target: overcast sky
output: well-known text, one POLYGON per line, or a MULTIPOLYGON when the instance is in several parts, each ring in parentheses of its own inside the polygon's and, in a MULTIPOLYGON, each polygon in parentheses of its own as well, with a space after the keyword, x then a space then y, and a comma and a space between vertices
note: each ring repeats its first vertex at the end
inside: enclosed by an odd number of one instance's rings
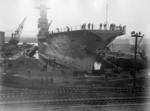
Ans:
POLYGON ((66 27, 67 26, 75 26, 80 25, 84 23, 92 23, 96 25, 98 25, 101 23, 105 23, 106 19, 106 7, 108 3, 108 22, 109 24, 114 23, 117 25, 121 24, 122 25, 126 25, 127 30, 126 35, 121 37, 122 38, 130 37, 131 30, 132 31, 141 32, 141 33, 146 35, 144 36, 150 38, 150 0, 0 0, 0 31, 4 31, 6 36, 10 36, 12 32, 14 32, 18 27, 25 17, 27 16, 27 19, 22 33, 22 37, 36 37, 38 30, 37 25, 37 21, 39 17, 39 12, 35 7, 35 6, 39 6, 41 4, 45 4, 49 7, 51 8, 48 12, 48 17, 49 23, 52 19, 53 21, 49 30, 66 27))

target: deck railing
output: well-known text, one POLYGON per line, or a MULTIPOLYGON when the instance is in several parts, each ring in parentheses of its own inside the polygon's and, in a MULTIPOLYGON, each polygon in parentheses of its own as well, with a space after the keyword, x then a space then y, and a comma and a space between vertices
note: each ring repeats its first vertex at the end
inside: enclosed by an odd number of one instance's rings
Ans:
POLYGON ((101 25, 103 26, 98 25, 94 25, 90 24, 91 25, 85 24, 81 25, 68 27, 69 26, 67 26, 63 28, 57 28, 54 30, 49 31, 49 33, 53 34, 54 33, 67 32, 71 31, 86 30, 110 30, 117 31, 122 30, 125 34, 126 30, 126 26, 120 26, 122 25, 118 26, 114 25, 115 24, 105 25, 107 26, 101 25))

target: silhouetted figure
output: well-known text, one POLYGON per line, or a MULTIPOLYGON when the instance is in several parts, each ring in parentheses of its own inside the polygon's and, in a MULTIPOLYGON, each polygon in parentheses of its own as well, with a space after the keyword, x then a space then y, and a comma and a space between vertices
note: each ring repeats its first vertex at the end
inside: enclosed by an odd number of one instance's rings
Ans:
POLYGON ((126 26, 123 26, 123 30, 125 30, 126 26))
POLYGON ((104 75, 106 81, 108 82, 108 72, 106 71, 104 75))
POLYGON ((113 30, 113 24, 110 24, 110 30, 113 30))
POLYGON ((113 25, 113 30, 117 29, 116 28, 116 25, 114 23, 113 25))
POLYGON ((107 30, 107 24, 104 24, 104 29, 107 30))
POLYGON ((67 28, 67 32, 70 30, 68 26, 67 28))
POLYGON ((83 24, 81 27, 82 30, 85 30, 86 28, 86 24, 83 24))
POLYGON ((119 29, 122 30, 122 27, 120 23, 119 29))
POLYGON ((91 26, 90 22, 88 25, 88 29, 90 29, 90 24, 91 26))
POLYGON ((83 25, 81 25, 81 30, 83 30, 83 25))
POLYGON ((102 30, 102 22, 100 25, 100 30, 102 30))
POLYGON ((94 26, 92 23, 92 31, 94 27, 94 26))

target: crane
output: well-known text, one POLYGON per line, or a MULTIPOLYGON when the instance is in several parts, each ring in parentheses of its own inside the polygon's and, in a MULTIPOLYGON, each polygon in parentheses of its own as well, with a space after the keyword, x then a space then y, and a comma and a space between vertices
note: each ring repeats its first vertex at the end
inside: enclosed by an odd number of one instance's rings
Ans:
POLYGON ((11 40, 9 42, 10 44, 17 45, 19 43, 21 34, 24 26, 25 20, 26 22, 26 17, 25 17, 21 24, 19 26, 15 31, 16 32, 12 33, 11 40))

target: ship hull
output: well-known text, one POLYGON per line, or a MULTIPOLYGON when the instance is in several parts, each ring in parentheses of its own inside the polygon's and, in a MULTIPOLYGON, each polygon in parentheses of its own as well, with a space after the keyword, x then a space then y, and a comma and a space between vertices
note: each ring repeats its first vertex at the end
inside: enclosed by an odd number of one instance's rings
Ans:
POLYGON ((57 63, 62 64, 68 67, 73 69, 77 69, 86 71, 90 72, 93 70, 93 66, 95 62, 97 62, 101 63, 101 61, 105 56, 105 50, 109 43, 111 42, 118 36, 124 35, 124 31, 122 30, 78 30, 76 31, 72 31, 64 32, 49 34, 44 38, 43 37, 39 38, 38 42, 39 46, 39 53, 40 57, 43 57, 48 60, 51 60, 57 63))

